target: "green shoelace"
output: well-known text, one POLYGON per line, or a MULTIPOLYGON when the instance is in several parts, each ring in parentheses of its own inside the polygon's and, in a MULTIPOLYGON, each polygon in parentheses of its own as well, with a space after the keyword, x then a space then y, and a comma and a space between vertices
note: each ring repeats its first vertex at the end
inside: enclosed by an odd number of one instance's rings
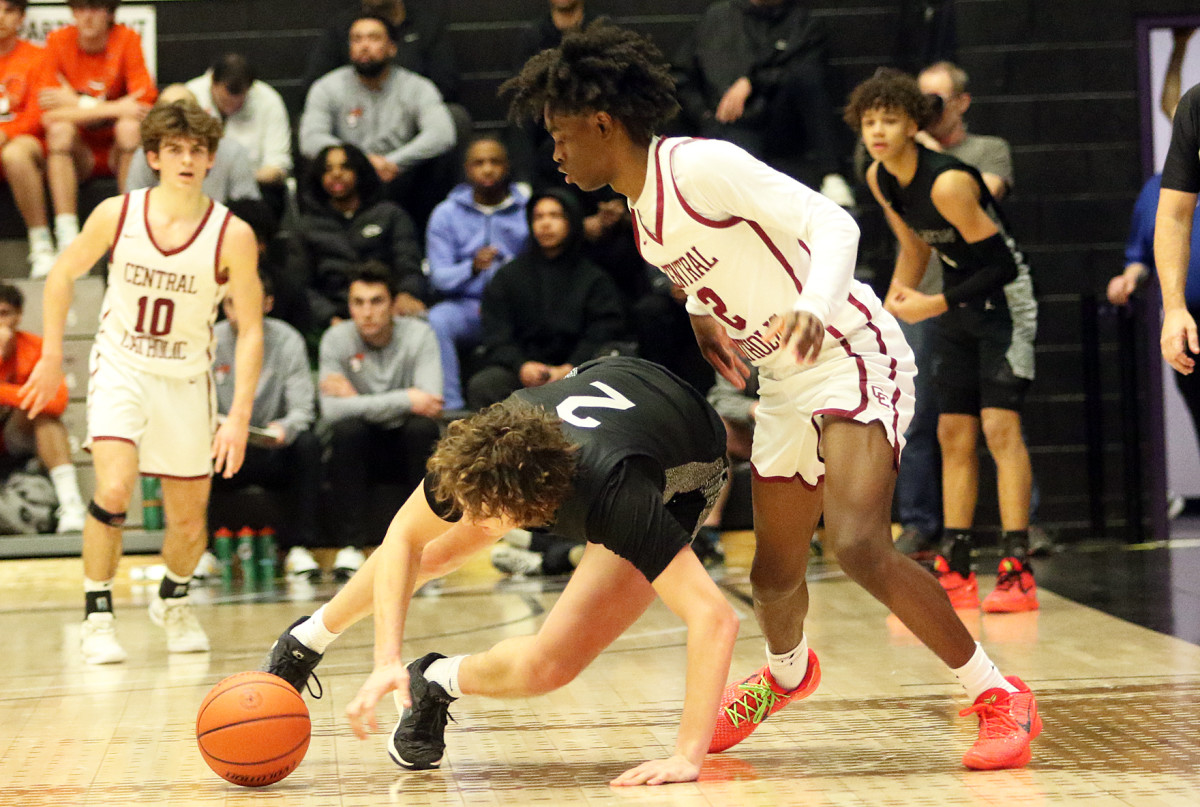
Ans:
POLYGON ((769 715, 772 708, 779 697, 775 691, 760 677, 757 683, 742 683, 737 686, 756 700, 757 705, 751 710, 748 705, 751 698, 744 696, 734 701, 725 711, 730 721, 735 728, 745 721, 760 723, 769 715), (743 711, 739 711, 739 706, 743 711))

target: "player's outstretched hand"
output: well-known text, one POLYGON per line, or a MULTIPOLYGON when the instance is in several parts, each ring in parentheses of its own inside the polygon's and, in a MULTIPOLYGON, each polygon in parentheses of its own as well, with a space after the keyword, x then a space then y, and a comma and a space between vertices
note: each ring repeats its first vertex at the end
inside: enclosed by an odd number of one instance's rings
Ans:
POLYGON ((712 367, 738 390, 745 390, 745 383, 751 372, 722 326, 712 317, 707 316, 691 315, 690 319, 697 342, 703 356, 712 367))
POLYGON ((678 754, 669 758, 648 761, 629 770, 609 783, 614 786, 654 785, 695 781, 699 777, 700 765, 692 762, 685 757, 678 754))
POLYGON ((799 364, 811 364, 815 363, 822 347, 824 335, 824 326, 818 318, 807 312, 792 311, 772 317, 771 324, 763 338, 769 343, 778 338, 784 352, 790 354, 799 364))
POLYGON ((60 361, 55 361, 43 355, 35 365, 28 379, 19 391, 20 406, 31 420, 37 416, 54 397, 64 377, 60 361))
POLYGON ((356 736, 360 739, 368 739, 368 728, 372 731, 378 731, 378 724, 375 712, 375 708, 380 700, 390 692, 398 691, 403 707, 411 706, 411 697, 409 693, 409 678, 407 670, 403 663, 399 660, 380 666, 376 666, 355 697, 346 708, 346 715, 356 736))

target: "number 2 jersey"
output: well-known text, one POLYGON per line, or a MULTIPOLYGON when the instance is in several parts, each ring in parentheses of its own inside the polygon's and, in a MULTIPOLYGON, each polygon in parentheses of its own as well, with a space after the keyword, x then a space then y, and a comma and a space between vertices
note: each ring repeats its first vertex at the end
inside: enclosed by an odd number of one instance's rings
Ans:
POLYGON ((226 279, 219 262, 222 240, 232 214, 222 205, 212 200, 193 236, 184 244, 171 250, 161 249, 150 232, 148 214, 149 188, 126 193, 110 255, 107 289, 103 301, 96 341, 96 358, 119 362, 137 370, 166 377, 185 378, 207 373, 212 366, 213 330, 226 279))
POLYGON ((865 326, 883 310, 872 289, 853 279, 859 232, 851 216, 825 197, 765 165, 737 146, 723 141, 685 138, 657 138, 651 142, 645 187, 636 201, 631 201, 637 243, 642 256, 688 293, 688 313, 713 316, 720 321, 741 353, 755 365, 791 372, 796 363, 764 336, 769 318, 798 308, 816 316, 836 338, 865 326))

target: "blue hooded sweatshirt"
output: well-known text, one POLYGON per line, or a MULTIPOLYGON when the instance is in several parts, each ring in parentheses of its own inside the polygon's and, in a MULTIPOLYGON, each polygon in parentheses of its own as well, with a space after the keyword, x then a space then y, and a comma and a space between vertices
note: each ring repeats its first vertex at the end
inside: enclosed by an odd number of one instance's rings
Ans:
POLYGON ((429 279, 434 288, 447 298, 480 300, 486 287, 499 267, 507 263, 524 248, 529 232, 526 214, 527 197, 516 184, 510 184, 508 197, 496 208, 486 210, 474 202, 472 186, 461 182, 432 212, 426 231, 426 253, 429 269, 429 279), (473 276, 472 269, 475 252, 487 245, 495 246, 500 254, 485 271, 473 276))

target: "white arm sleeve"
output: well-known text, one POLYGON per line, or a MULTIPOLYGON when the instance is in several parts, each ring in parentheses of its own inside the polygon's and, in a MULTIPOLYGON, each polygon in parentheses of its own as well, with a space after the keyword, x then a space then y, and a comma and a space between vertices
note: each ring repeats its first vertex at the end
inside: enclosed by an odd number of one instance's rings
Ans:
POLYGON ((812 269, 794 309, 812 314, 827 325, 835 309, 846 302, 856 263, 859 229, 853 218, 837 204, 797 181, 771 168, 735 145, 719 140, 689 142, 676 149, 672 157, 676 182, 685 199, 699 213, 716 221, 735 217, 748 220, 776 233, 786 233, 802 241, 810 252, 812 269))

